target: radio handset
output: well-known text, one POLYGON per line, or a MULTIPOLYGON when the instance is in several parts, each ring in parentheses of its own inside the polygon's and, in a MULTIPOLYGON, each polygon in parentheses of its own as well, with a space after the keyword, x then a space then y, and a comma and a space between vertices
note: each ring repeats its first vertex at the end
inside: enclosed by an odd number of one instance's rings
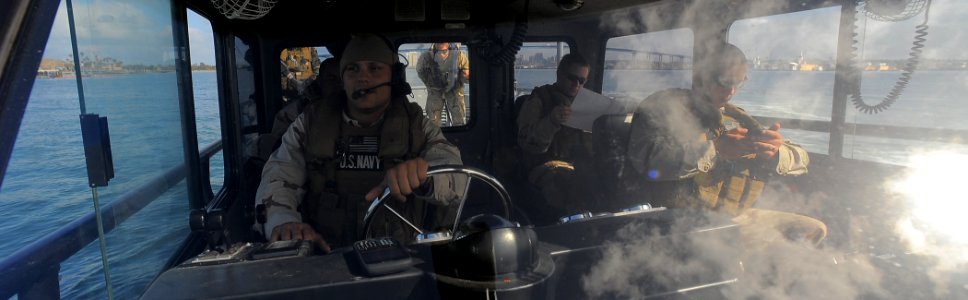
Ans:
POLYGON ((414 262, 409 253, 399 242, 389 237, 384 237, 380 238, 368 239, 358 241, 353 244, 353 256, 356 258, 366 275, 372 277, 401 272, 413 266, 414 262))

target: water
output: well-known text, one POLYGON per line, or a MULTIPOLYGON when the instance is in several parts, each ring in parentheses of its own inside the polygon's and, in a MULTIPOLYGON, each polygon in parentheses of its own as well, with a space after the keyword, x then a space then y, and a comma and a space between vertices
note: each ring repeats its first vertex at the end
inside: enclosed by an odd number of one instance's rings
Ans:
MULTIPOLYGON (((968 113, 968 102, 964 95, 968 90, 968 72, 946 71, 917 71, 899 99, 890 109, 874 115, 860 113, 848 102, 847 122, 860 124, 902 126, 927 128, 968 129, 968 122, 962 121, 968 113)), ((829 121, 831 117, 834 79, 835 72, 751 71, 747 82, 731 101, 754 115, 796 119, 829 121)), ((691 71, 614 70, 606 72, 603 91, 607 95, 617 96, 631 109, 651 93, 671 87, 689 88, 691 84, 691 71)), ((968 147, 959 143, 942 143, 852 136, 849 132, 845 139, 843 157, 894 164, 905 164, 911 153, 932 150, 949 150, 961 153, 968 153, 968 147)), ((900 72, 867 72, 863 74, 862 94, 869 105, 879 103, 896 82, 900 72)), ((828 153, 829 137, 826 133, 781 128, 784 137, 794 141, 814 153, 828 153)), ((517 72, 541 72, 538 70, 518 70, 517 72)))
MULTIPOLYGON (((78 122, 79 107, 74 79, 37 79, 0 193, 0 248, 0 257, 6 257, 20 248, 50 233, 92 210, 91 191, 86 185, 86 172, 78 122)), ((109 116, 117 175, 109 187, 100 190, 102 199, 108 202, 119 194, 142 184, 182 158, 174 73, 127 75, 98 78, 84 78, 89 111, 109 116)), ((107 243, 116 296, 122 300, 138 296, 187 234, 188 205, 185 186, 182 182, 108 235, 107 243)), ((892 109, 877 115, 849 114, 849 122, 963 129, 968 129, 961 117, 968 114, 963 95, 968 94, 968 72, 940 72, 925 71, 915 74, 912 84, 892 109)), ((816 120, 829 120, 834 72, 767 72, 753 71, 749 81, 735 98, 737 104, 758 115, 816 120)), ((619 95, 631 108, 652 92, 671 87, 689 87, 689 71, 616 70, 605 73, 604 94, 619 95)), ((61 286, 63 298, 105 298, 98 243, 93 243, 61 265, 61 286)), ((200 148, 219 138, 216 73, 197 72, 193 74, 200 148)), ((848 156, 897 163, 919 147, 951 147, 968 154, 962 145, 853 138, 848 137, 848 156)), ((883 96, 893 85, 897 72, 865 73, 864 93, 875 99, 883 96)), ((554 81, 554 69, 515 70, 518 88, 526 90, 554 81)), ((827 153, 827 134, 783 129, 783 134, 814 152, 827 153)), ((222 155, 217 155, 212 162, 213 189, 218 190, 222 183, 222 155)))
MULTIPOLYGON (((88 187, 78 117, 80 111, 74 79, 39 79, 35 82, 0 195, 0 232, 5 243, 0 244, 0 257, 4 257, 92 211, 91 191, 88 187)), ((120 195, 143 184, 182 160, 181 132, 174 73, 156 73, 84 78, 87 110, 109 118, 116 177, 107 186, 98 189, 102 206, 120 195)), ((123 299, 138 296, 187 233, 188 204, 186 188, 184 180, 107 235, 107 246, 116 296, 123 299)), ((61 265, 61 295, 66 298, 106 298, 99 250, 95 241, 61 265)), ((200 144, 205 145, 219 138, 219 130, 215 82, 215 73, 195 73, 196 114, 201 121, 198 127, 200 144)), ((212 161, 213 189, 220 189, 222 173, 221 155, 217 155, 212 161)))

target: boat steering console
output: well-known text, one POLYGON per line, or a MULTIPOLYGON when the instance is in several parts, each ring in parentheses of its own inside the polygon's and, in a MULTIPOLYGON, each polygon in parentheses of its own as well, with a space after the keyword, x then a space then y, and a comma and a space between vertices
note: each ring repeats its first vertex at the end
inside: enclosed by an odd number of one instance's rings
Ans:
MULTIPOLYGON (((562 217, 559 223, 541 227, 525 226, 511 220, 512 203, 510 194, 498 180, 478 169, 464 166, 438 166, 428 169, 428 175, 461 174, 468 176, 468 186, 473 179, 484 182, 498 194, 504 215, 482 214, 462 219, 467 191, 459 203, 454 226, 447 230, 432 232, 419 228, 385 204, 389 189, 371 203, 364 217, 364 229, 359 240, 350 247, 339 248, 326 255, 312 255, 312 247, 309 241, 283 241, 266 244, 254 243, 235 244, 222 251, 209 250, 161 274, 148 288, 143 296, 147 299, 216 298, 319 298, 323 297, 400 299, 469 298, 516 298, 527 299, 582 298, 580 279, 601 256, 603 248, 616 240, 616 231, 632 223, 650 227, 665 235, 712 234, 735 235, 739 231, 728 218, 706 221, 693 227, 671 226, 673 221, 690 213, 651 207, 645 204, 617 212, 599 213, 584 212, 562 217), (369 229, 374 215, 381 209, 386 210, 419 233, 407 245, 388 237, 369 237, 369 229)), ((655 295, 664 295, 684 290, 707 290, 734 281, 739 271, 738 264, 736 270, 724 270, 715 276, 682 283, 672 287, 656 285, 655 295)))

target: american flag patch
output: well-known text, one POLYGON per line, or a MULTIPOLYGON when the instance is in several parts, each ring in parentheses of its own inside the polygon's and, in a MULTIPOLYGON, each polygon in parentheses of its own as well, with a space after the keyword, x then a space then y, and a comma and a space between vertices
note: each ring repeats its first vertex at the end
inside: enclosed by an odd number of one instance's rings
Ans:
POLYGON ((375 136, 355 136, 349 138, 350 140, 348 144, 347 152, 360 153, 377 153, 379 144, 379 137, 375 136))

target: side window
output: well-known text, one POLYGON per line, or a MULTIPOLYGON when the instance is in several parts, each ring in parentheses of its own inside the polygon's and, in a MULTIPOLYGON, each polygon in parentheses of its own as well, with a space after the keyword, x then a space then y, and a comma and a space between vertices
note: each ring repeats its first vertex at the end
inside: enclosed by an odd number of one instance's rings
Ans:
POLYGON ((670 88, 690 88, 692 79, 692 62, 694 38, 691 29, 676 29, 672 30, 645 33, 612 38, 607 41, 605 56, 605 69, 602 94, 623 102, 630 112, 644 99, 655 92, 670 88))
MULTIPOLYGON (((755 116, 805 120, 830 121, 831 117, 837 40, 840 6, 817 10, 741 20, 731 24, 728 40, 743 51, 750 62, 748 80, 733 98, 732 102, 755 116)), ((811 152, 828 153, 829 136, 827 132, 810 131, 793 128, 790 122, 781 122, 783 135, 811 152)))
POLYGON ((968 56, 964 50, 968 48, 968 40, 962 31, 948 28, 964 28, 964 16, 968 11, 964 1, 946 0, 929 1, 929 19, 922 10, 909 19, 896 22, 879 21, 870 17, 879 13, 857 16, 866 27, 859 27, 856 33, 859 38, 855 46, 862 47, 853 63, 862 70, 860 78, 860 96, 866 105, 878 105, 896 90, 899 94, 889 108, 874 114, 864 113, 852 105, 856 98, 849 97, 846 117, 847 127, 842 153, 843 157, 894 164, 922 165, 916 159, 921 156, 937 157, 934 152, 939 151, 963 154, 968 153, 968 147, 962 138, 955 137, 968 128, 968 122, 964 121, 968 111, 964 96, 968 91, 968 56), (917 27, 926 21, 925 36, 918 36, 917 27), (918 60, 916 69, 905 69, 912 57, 918 60), (927 39, 920 48, 914 44, 919 38, 927 39), (915 48, 922 52, 915 58, 911 54, 915 48), (907 73, 911 79, 901 78, 907 73))
POLYGON ((209 183, 212 193, 217 193, 224 184, 224 160, 221 150, 209 157, 204 156, 207 148, 214 146, 222 140, 222 136, 219 107, 214 41, 211 23, 205 18, 188 9, 189 38, 192 67, 192 80, 195 108, 196 127, 198 144, 203 166, 208 162, 209 183))
MULTIPOLYGON (((257 50, 250 47, 248 37, 245 39, 239 36, 235 36, 230 47, 234 50, 235 82, 239 111, 238 119, 241 124, 242 128, 244 142, 246 146, 245 152, 247 156, 260 157, 259 136, 259 108, 256 99, 256 72, 254 62, 255 58, 258 57, 257 50)), ((264 116, 268 118, 272 116, 264 116)))
POLYGON ((406 77, 413 89, 414 101, 423 107, 426 115, 433 122, 443 127, 464 126, 470 118, 472 105, 468 105, 470 66, 466 47, 458 42, 440 42, 432 43, 402 44, 398 51, 406 61, 406 77))
POLYGON ((189 235, 186 172, 176 170, 185 163, 181 112, 178 59, 172 0, 148 0, 144 1, 74 1, 71 10, 62 2, 43 53, 44 61, 30 94, 0 193, 0 208, 5 216, 0 221, 0 257, 15 258, 14 252, 23 249, 32 255, 45 255, 45 261, 39 264, 28 262, 19 271, 25 280, 34 280, 29 274, 40 272, 55 279, 42 284, 43 293, 71 299, 104 299, 112 295, 119 299, 136 298, 180 246, 173 238, 189 235), (109 145, 103 152, 89 147, 93 163, 87 164, 81 123, 98 125, 85 128, 109 128, 89 137, 101 137, 98 142, 86 144, 109 145), (99 241, 98 223, 102 221, 104 238, 99 241), (41 242, 36 252, 27 246, 41 242))
POLYGON ((515 98, 521 95, 528 94, 535 88, 547 84, 553 84, 556 80, 556 71, 558 63, 563 56, 570 53, 570 48, 568 44, 564 42, 559 41, 555 42, 528 42, 524 43, 516 58, 514 68, 515 90, 515 98))

